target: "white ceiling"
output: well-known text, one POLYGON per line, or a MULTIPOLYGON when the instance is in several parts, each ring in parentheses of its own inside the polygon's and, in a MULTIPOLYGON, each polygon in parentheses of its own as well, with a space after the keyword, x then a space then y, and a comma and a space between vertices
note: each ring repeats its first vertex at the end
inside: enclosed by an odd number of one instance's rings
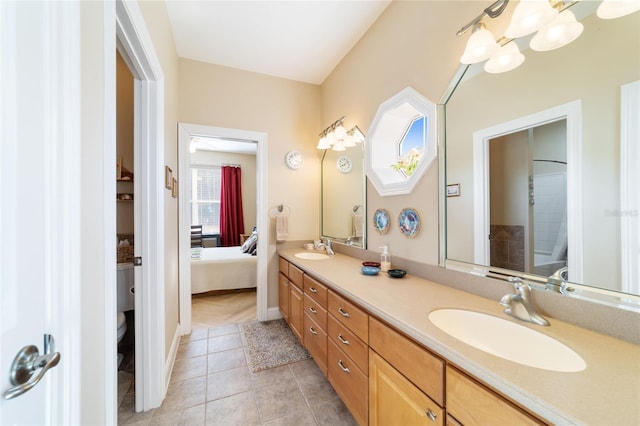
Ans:
POLYGON ((167 7, 177 51, 179 57, 320 85, 340 61, 363 35, 392 0, 291 0, 283 1, 205 0, 201 1, 181 0, 167 0, 167 7))

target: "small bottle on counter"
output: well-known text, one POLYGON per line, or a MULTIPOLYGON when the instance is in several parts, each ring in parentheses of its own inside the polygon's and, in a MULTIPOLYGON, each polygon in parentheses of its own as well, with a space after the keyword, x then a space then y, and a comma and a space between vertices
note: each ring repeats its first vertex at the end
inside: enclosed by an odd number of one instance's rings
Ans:
POLYGON ((383 272, 387 272, 390 268, 391 270, 391 256, 388 252, 388 246, 384 245, 386 246, 379 247, 383 249, 383 251, 381 255, 380 266, 380 270, 383 272))

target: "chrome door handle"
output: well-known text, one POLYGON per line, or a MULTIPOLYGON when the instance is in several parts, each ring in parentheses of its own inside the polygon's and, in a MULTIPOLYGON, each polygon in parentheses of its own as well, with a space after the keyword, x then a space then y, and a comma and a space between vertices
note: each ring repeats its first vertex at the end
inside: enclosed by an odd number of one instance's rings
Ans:
POLYGON ((317 314, 318 313, 316 309, 312 307, 309 307, 309 311, 314 314, 317 314))
POLYGON ((317 293, 317 290, 313 287, 311 287, 309 288, 310 292, 315 293, 317 293))
POLYGON ((313 335, 317 335, 318 333, 319 332, 315 331, 313 327, 310 327, 309 330, 313 335))
POLYGON ((350 373, 350 369, 347 367, 345 367, 341 359, 340 361, 339 359, 338 364, 339 366, 342 370, 343 371, 347 373, 350 373))
POLYGON ((338 340, 343 344, 348 345, 350 344, 349 340, 344 339, 342 335, 343 334, 338 334, 338 340))
POLYGON ((13 386, 3 393, 3 398, 8 400, 24 394, 38 384, 47 371, 58 364, 60 360, 60 352, 53 352, 55 344, 52 336, 48 334, 44 334, 44 354, 40 355, 37 347, 33 345, 29 345, 22 348, 15 357, 10 370, 10 381, 13 386))

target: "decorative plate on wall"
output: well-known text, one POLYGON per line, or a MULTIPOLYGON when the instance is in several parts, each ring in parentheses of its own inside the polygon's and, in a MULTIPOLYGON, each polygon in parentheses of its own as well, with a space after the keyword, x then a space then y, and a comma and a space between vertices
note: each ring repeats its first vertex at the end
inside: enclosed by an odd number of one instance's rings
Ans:
POLYGON ((415 237, 419 231, 420 227, 420 219, 419 215, 415 209, 406 208, 401 211, 398 218, 399 226, 401 231, 406 237, 411 238, 415 237))
POLYGON ((373 218, 374 226, 377 231, 382 235, 387 233, 389 229, 390 225, 390 217, 388 212, 384 209, 377 209, 374 213, 373 218))

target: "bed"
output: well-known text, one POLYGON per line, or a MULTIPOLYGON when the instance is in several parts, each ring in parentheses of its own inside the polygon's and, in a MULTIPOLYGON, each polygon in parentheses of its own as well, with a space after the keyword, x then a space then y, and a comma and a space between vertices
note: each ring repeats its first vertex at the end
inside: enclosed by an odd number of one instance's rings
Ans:
POLYGON ((256 267, 257 257, 243 252, 240 245, 232 247, 192 248, 191 271, 191 293, 195 294, 218 290, 250 288, 256 287, 256 267))

